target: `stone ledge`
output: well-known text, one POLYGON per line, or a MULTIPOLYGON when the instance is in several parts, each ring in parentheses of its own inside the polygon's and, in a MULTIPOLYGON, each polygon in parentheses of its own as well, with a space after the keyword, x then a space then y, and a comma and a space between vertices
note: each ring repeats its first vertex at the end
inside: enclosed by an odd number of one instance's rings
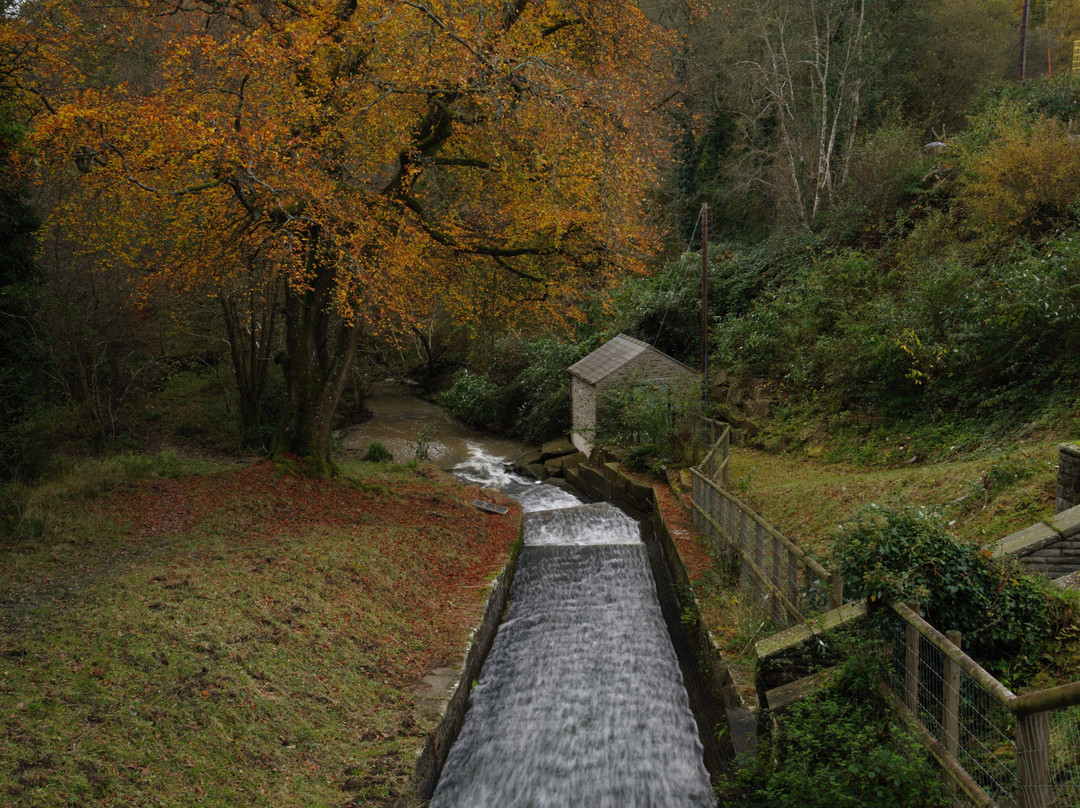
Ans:
POLYGON ((1061 453, 1068 454, 1080 460, 1080 445, 1073 443, 1061 443, 1058 448, 1061 453))
POLYGON ((1062 538, 1060 532, 1041 522, 1030 527, 1010 535, 998 541, 993 553, 996 558, 1008 555, 1021 556, 1029 555, 1054 543, 1062 538))
POLYGON ((1080 534, 1080 506, 1077 506, 1058 513, 1050 523, 1050 526, 1059 533, 1062 539, 1067 539, 1080 534))

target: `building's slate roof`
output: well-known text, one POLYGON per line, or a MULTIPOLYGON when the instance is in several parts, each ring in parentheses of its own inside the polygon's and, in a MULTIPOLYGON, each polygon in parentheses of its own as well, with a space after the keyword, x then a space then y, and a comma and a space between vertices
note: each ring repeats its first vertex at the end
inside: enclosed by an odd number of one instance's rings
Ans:
POLYGON ((652 349, 649 344, 623 334, 615 337, 573 365, 568 368, 569 372, 590 384, 595 384, 645 351, 652 349))

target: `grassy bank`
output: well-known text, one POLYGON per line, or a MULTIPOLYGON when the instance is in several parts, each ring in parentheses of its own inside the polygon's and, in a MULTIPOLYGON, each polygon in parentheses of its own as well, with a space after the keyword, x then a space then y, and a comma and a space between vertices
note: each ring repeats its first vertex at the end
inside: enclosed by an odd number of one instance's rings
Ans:
POLYGON ((867 454, 865 446, 854 446, 849 438, 787 452, 774 452, 742 448, 732 450, 730 487, 786 535, 821 555, 828 555, 832 532, 866 505, 920 505, 940 512, 954 534, 986 544, 1054 515, 1058 443, 1075 436, 1065 429, 1044 429, 1026 435, 1002 439, 973 451, 944 451, 928 462, 920 452, 904 445, 903 437, 894 438, 892 449, 878 447, 876 463, 846 460, 858 449, 867 454))
POLYGON ((472 509, 470 492, 447 485, 421 469, 352 465, 349 478, 327 484, 298 478, 265 463, 212 467, 164 454, 153 460, 140 458, 87 462, 34 491, 21 491, 0 548, 0 803, 22 805, 389 805, 406 787, 416 753, 435 720, 417 709, 415 694, 422 676, 434 667, 458 661, 481 614, 489 582, 506 562, 520 519, 488 516, 472 509))

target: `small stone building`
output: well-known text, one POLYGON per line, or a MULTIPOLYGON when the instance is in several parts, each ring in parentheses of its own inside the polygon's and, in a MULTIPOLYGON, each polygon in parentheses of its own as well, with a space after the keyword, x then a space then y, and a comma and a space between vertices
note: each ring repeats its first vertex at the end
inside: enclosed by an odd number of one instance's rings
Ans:
POLYGON ((572 443, 581 451, 587 454, 591 453, 604 394, 609 388, 633 378, 642 378, 661 383, 676 379, 696 383, 701 377, 696 371, 642 341, 624 334, 620 334, 567 369, 571 375, 572 443))

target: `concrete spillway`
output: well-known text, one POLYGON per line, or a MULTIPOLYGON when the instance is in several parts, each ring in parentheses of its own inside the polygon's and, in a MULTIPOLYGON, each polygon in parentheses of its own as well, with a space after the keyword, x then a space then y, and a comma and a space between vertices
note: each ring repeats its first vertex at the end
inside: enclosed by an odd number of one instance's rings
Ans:
MULTIPOLYGON (((561 509, 529 512, 525 521, 525 543, 510 592, 510 605, 471 697, 463 728, 450 752, 431 804, 434 808, 474 808, 514 806, 709 807, 713 800, 697 729, 659 604, 637 521, 610 504, 578 505, 573 498, 560 501, 561 509)), ((550 494, 533 499, 551 507, 550 494)))

